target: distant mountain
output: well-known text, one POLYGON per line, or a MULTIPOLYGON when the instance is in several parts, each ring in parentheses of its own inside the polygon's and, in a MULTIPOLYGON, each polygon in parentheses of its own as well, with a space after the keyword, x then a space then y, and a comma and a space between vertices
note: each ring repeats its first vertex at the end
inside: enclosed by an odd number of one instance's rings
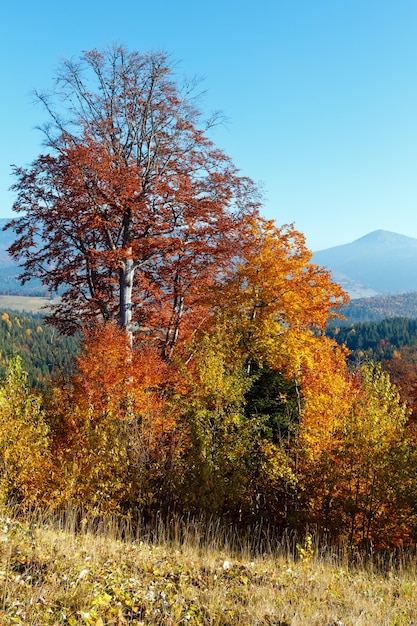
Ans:
POLYGON ((376 230, 351 243, 330 248, 313 253, 313 262, 330 270, 334 279, 350 294, 351 298, 360 298, 383 294, 392 294, 417 291, 417 239, 384 230, 376 230))
MULTIPOLYGON (((313 254, 313 262, 330 270, 334 279, 349 293, 352 299, 367 298, 378 295, 417 292, 417 239, 383 230, 376 230, 351 243, 322 250, 313 254)), ((8 255, 7 250, 15 238, 14 231, 2 231, 10 219, 0 219, 0 294, 21 295, 46 295, 45 289, 37 279, 22 286, 17 278, 21 271, 19 265, 8 255)))
POLYGON ((0 218, 0 294, 15 295, 32 295, 41 296, 46 295, 46 290, 38 279, 32 280, 22 286, 18 278, 22 271, 18 263, 11 258, 7 251, 9 247, 13 242, 15 238, 15 234, 12 230, 3 231, 4 226, 11 220, 0 218))

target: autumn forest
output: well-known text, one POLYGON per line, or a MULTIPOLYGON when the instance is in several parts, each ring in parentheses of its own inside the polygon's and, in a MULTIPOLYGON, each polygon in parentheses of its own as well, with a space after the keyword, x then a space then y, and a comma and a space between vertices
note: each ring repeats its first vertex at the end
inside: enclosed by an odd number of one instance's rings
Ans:
MULTIPOLYGON (((242 176, 227 156, 209 138, 219 116, 204 121, 198 107, 198 83, 180 80, 164 53, 140 54, 117 46, 83 53, 79 59, 62 61, 53 93, 37 93, 50 119, 44 127, 45 150, 30 166, 14 168, 15 216, 6 227, 16 234, 9 253, 22 264, 22 281, 38 277, 49 292, 61 295, 42 322, 2 312, 0 326, 9 343, 0 345, 4 367, 0 389, 0 499, 25 511, 37 506, 58 510, 70 504, 92 514, 109 513, 124 516, 180 513, 216 517, 243 529, 262 521, 278 532, 316 530, 334 544, 391 549, 417 541, 417 459, 414 354, 404 341, 383 354, 378 332, 374 344, 350 345, 358 358, 349 357, 349 343, 361 333, 345 326, 329 333, 328 321, 337 321, 347 297, 325 269, 313 264, 303 235, 291 225, 280 226, 262 217, 262 196, 253 181, 242 176), (43 353, 45 366, 29 373, 27 355, 9 347, 24 332, 27 351, 43 353)), ((402 333, 415 331, 401 321, 402 333)))

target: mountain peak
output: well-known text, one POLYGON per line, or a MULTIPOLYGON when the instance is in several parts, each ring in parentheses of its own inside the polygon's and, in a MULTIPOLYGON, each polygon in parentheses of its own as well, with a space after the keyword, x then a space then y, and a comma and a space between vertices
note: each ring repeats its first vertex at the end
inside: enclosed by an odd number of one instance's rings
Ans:
POLYGON ((326 268, 332 272, 334 280, 342 285, 352 298, 380 294, 417 291, 417 239, 381 229, 367 234, 351 243, 337 246, 314 253, 313 262, 326 268))
POLYGON ((357 243, 369 245, 372 244, 388 244, 395 245, 414 242, 415 245, 417 245, 417 239, 382 229, 378 229, 367 234, 354 241, 351 245, 357 244, 357 243))

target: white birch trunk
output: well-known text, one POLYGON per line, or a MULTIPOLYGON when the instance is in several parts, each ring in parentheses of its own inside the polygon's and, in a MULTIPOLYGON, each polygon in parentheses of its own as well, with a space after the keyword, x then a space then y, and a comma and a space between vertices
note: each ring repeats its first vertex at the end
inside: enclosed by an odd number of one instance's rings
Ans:
MULTIPOLYGON (((122 268, 120 271, 120 327, 126 330, 130 346, 134 345, 133 344, 132 313, 133 304, 132 300, 133 282, 135 267, 134 262, 131 256, 128 256, 125 260, 122 268)), ((127 251, 130 253, 131 249, 127 251)))

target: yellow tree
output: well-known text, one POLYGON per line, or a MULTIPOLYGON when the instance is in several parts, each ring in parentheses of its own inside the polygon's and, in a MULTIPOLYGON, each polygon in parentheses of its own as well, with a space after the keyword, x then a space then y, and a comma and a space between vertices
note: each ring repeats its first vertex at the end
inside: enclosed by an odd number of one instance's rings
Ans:
POLYGON ((312 366, 303 368, 303 408, 298 441, 298 486, 297 501, 299 522, 302 526, 307 521, 317 523, 323 531, 327 532, 334 528, 338 518, 333 516, 333 499, 338 480, 336 476, 334 451, 339 442, 339 438, 352 411, 352 404, 355 393, 355 387, 347 367, 346 352, 343 347, 335 346, 334 342, 322 336, 315 346, 315 353, 312 366))
POLYGON ((32 506, 48 498, 51 492, 53 479, 51 457, 49 443, 49 431, 42 408, 42 398, 31 391, 27 383, 27 375, 22 369, 20 356, 10 361, 6 375, 0 386, 0 497, 3 502, 18 503, 21 507, 32 506))
POLYGON ((198 334, 189 348, 190 353, 186 367, 182 367, 182 388, 176 384, 176 396, 174 400, 184 431, 189 435, 184 457, 185 475, 183 505, 190 509, 222 514, 230 518, 248 507, 250 472, 250 461, 254 440, 254 425, 246 419, 244 410, 245 394, 250 385, 245 369, 241 351, 236 336, 219 320, 217 326, 209 333, 203 332, 198 334))
MULTIPOLYGON (((294 488, 299 472, 299 455, 302 443, 311 447, 311 455, 323 439, 328 440, 335 425, 335 407, 348 396, 345 354, 335 343, 324 336, 324 328, 329 318, 337 314, 338 307, 348 299, 341 288, 331 280, 330 273, 311 262, 311 253, 306 246, 304 236, 291 225, 279 228, 271 221, 256 219, 251 222, 244 254, 239 260, 232 278, 218 288, 215 307, 227 321, 228 332, 239 338, 240 351, 245 360, 247 373, 252 379, 253 387, 250 394, 256 394, 257 383, 266 371, 279 372, 283 378, 279 393, 282 407, 274 407, 279 413, 287 403, 294 417, 294 402, 298 416, 298 425, 292 416, 286 439, 275 437, 279 418, 264 408, 258 415, 264 419, 263 439, 259 447, 258 485, 261 490, 267 486, 271 492, 264 495, 267 502, 274 500, 273 491, 277 494, 275 508, 280 508, 279 500, 286 501, 288 490, 292 491, 292 506, 297 506, 294 488)), ((283 506, 288 511, 288 499, 283 506)))
POLYGON ((300 445, 304 452, 305 459, 308 464, 313 465, 324 451, 329 451, 333 446, 335 433, 340 431, 341 426, 344 422, 352 404, 353 384, 346 362, 347 350, 342 346, 335 345, 334 341, 322 336, 311 341, 309 348, 309 359, 302 369, 301 375, 303 394, 303 403, 302 422, 300 432, 300 445))
POLYGON ((356 377, 356 389, 351 412, 347 417, 341 433, 333 470, 339 477, 334 503, 338 513, 345 518, 350 544, 367 544, 371 542, 377 546, 393 546, 408 540, 415 521, 417 491, 415 481, 416 461, 415 452, 407 430, 409 411, 401 400, 397 387, 391 382, 388 374, 380 366, 370 363, 362 366, 356 377))
POLYGON ((338 418, 334 423, 333 431, 322 446, 312 445, 308 438, 304 443, 302 462, 303 509, 310 522, 315 524, 333 539, 347 542, 349 546, 374 547, 393 547, 409 541, 415 531, 417 495, 415 476, 416 468, 415 446, 407 426, 409 411, 401 400, 397 389, 381 366, 367 363, 352 375, 350 385, 344 387, 349 393, 351 400, 336 408, 338 418))

